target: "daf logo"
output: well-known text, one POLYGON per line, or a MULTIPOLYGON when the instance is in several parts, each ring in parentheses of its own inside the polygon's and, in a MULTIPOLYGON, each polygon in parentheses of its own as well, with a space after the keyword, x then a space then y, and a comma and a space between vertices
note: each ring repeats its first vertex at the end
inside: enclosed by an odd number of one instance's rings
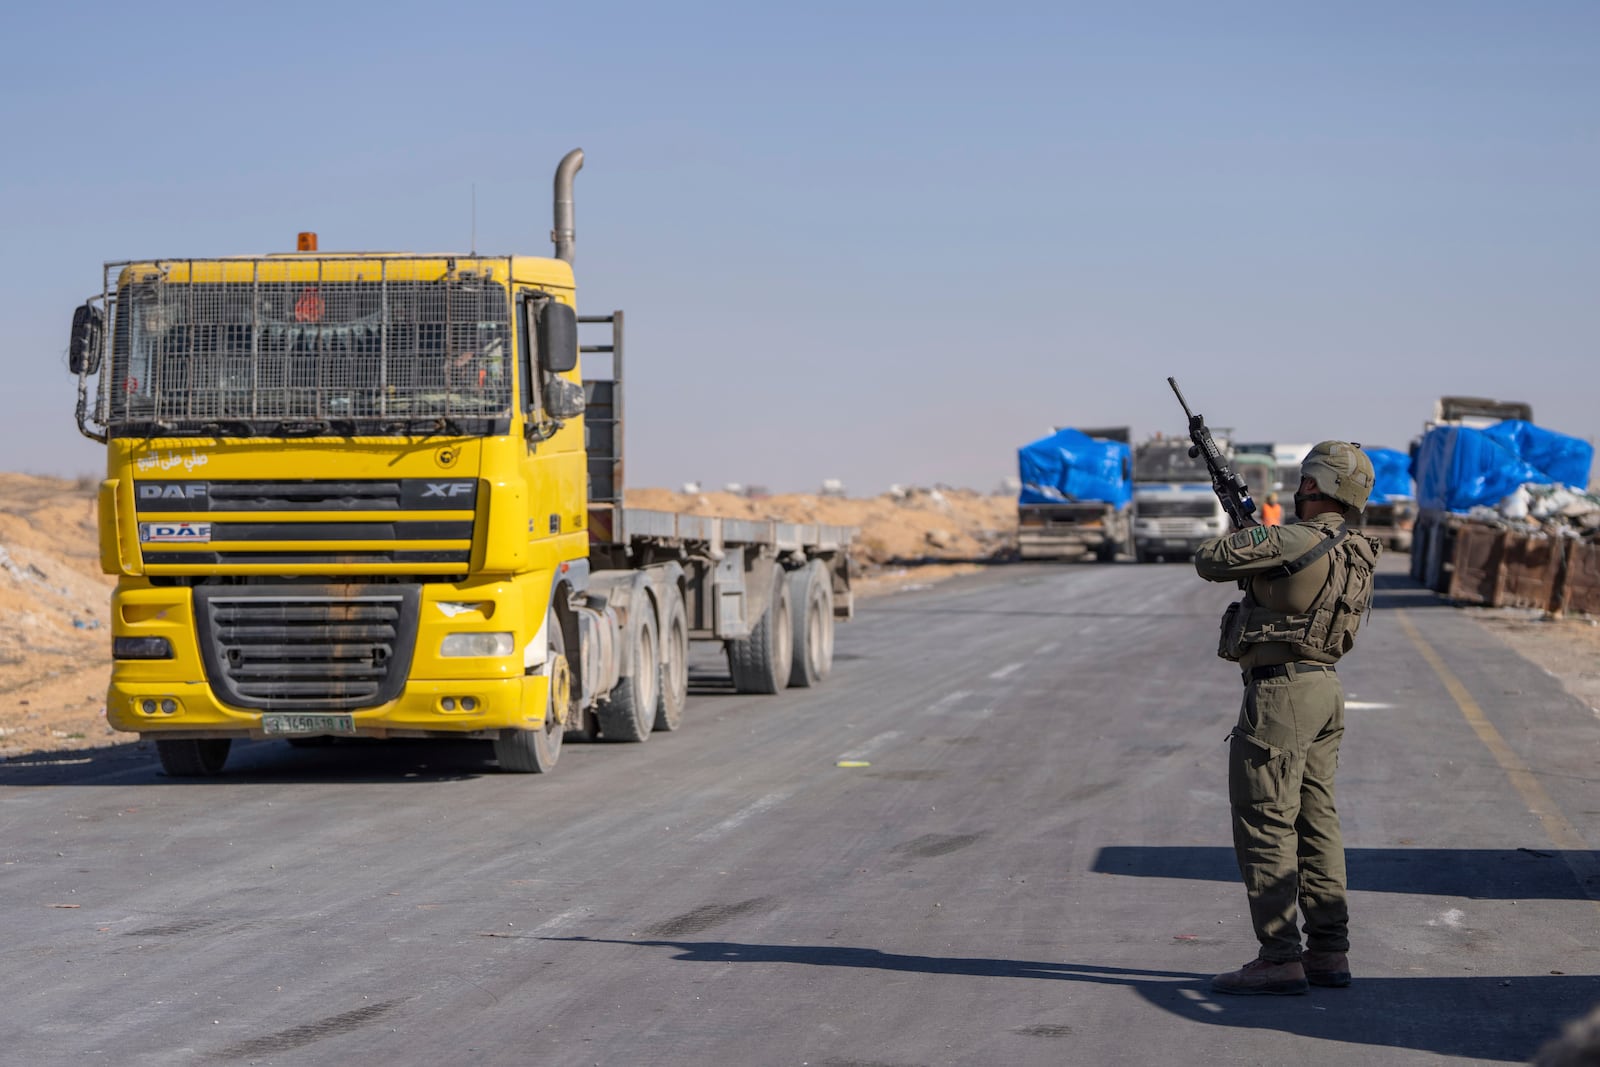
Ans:
POLYGON ((140 523, 139 528, 140 541, 147 543, 208 543, 211 539, 211 523, 140 523))
POLYGON ((470 495, 473 491, 473 484, 469 482, 455 482, 451 483, 425 483, 424 498, 452 498, 464 495, 470 495))
POLYGON ((140 500, 203 500, 207 498, 207 485, 199 483, 184 483, 154 484, 145 483, 138 486, 138 496, 140 500))

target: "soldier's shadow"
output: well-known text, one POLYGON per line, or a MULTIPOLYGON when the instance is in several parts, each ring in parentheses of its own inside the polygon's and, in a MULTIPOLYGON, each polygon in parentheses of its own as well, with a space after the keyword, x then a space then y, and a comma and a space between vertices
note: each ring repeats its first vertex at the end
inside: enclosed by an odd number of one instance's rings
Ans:
POLYGON ((790 965, 881 970, 984 979, 1038 979, 1126 987, 1151 1004, 1197 1024, 1268 1030, 1334 1042, 1418 1050, 1443 1055, 1523 1063, 1569 1019, 1585 1013, 1600 997, 1600 977, 1585 975, 1432 977, 1362 977, 1346 989, 1313 989, 1309 995, 1293 997, 1240 997, 1214 994, 1209 988, 1209 974, 1170 970, 1150 970, 1060 962, 902 954, 859 947, 645 939, 610 939, 575 936, 544 938, 548 941, 674 950, 673 960, 693 963, 790 965))

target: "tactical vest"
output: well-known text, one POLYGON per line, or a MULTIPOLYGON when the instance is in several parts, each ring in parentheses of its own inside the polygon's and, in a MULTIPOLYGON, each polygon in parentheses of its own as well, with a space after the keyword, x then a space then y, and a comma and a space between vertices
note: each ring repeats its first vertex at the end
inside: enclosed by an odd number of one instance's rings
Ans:
POLYGON ((1227 609, 1222 618, 1218 655, 1233 662, 1241 659, 1249 645, 1281 642, 1292 647, 1298 655, 1308 658, 1340 657, 1352 648, 1363 615, 1371 608, 1374 568, 1381 549, 1381 541, 1341 526, 1337 531, 1327 531, 1326 538, 1301 556, 1254 578, 1274 579, 1293 575, 1326 555, 1331 563, 1328 578, 1305 611, 1292 613, 1272 610, 1259 603, 1250 592, 1227 609))

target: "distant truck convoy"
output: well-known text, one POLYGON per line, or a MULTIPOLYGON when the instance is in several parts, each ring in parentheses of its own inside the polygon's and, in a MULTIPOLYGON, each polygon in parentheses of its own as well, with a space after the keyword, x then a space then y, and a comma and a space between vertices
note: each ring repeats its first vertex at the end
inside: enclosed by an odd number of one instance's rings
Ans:
POLYGON ((106 265, 102 293, 76 311, 70 347, 80 431, 107 446, 107 474, 99 493, 101 566, 119 579, 112 598, 112 671, 106 707, 111 726, 152 739, 169 775, 216 775, 236 738, 281 738, 300 745, 338 737, 488 739, 504 772, 551 771, 568 733, 637 742, 682 723, 690 640, 721 642, 737 690, 763 694, 822 681, 832 665, 835 619, 851 617, 850 528, 720 518, 629 508, 623 504, 623 312, 580 318, 574 308, 572 185, 584 155, 574 149, 556 170, 554 257, 318 252, 314 234, 302 234, 299 253, 235 258, 137 260, 106 265), (580 323, 602 335, 579 346, 580 323))
POLYGON ((1105 563, 1130 550, 1131 465, 1128 427, 1062 429, 1019 449, 1018 549, 1023 559, 1078 559, 1090 556, 1105 563))
MULTIPOLYGON (((1213 488, 1204 460, 1189 455, 1190 441, 1186 435, 1171 437, 1156 436, 1136 447, 1133 458, 1133 537, 1136 560, 1140 562, 1189 559, 1202 542, 1229 530, 1228 516, 1213 488)), ((1231 463, 1233 452, 1226 438, 1217 437, 1217 443, 1231 463)))

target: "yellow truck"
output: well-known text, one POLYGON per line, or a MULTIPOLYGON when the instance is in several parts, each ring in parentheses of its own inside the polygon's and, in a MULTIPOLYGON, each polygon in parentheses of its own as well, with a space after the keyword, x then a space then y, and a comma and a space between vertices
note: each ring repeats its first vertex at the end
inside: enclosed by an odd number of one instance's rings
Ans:
POLYGON ((623 499, 623 312, 580 318, 575 304, 573 184, 584 154, 574 149, 556 169, 554 257, 321 252, 308 232, 294 254, 204 259, 147 259, 106 264, 101 292, 75 311, 69 352, 80 432, 107 445, 107 472, 99 492, 101 565, 119 578, 111 606, 113 667, 106 709, 111 726, 152 739, 169 775, 219 774, 235 738, 282 739, 301 744, 341 737, 485 738, 506 772, 549 772, 569 735, 635 742, 680 726, 687 697, 690 641, 721 641, 736 689, 768 693, 818 683, 830 670, 835 619, 850 617, 849 528, 739 520, 627 508, 623 499))

